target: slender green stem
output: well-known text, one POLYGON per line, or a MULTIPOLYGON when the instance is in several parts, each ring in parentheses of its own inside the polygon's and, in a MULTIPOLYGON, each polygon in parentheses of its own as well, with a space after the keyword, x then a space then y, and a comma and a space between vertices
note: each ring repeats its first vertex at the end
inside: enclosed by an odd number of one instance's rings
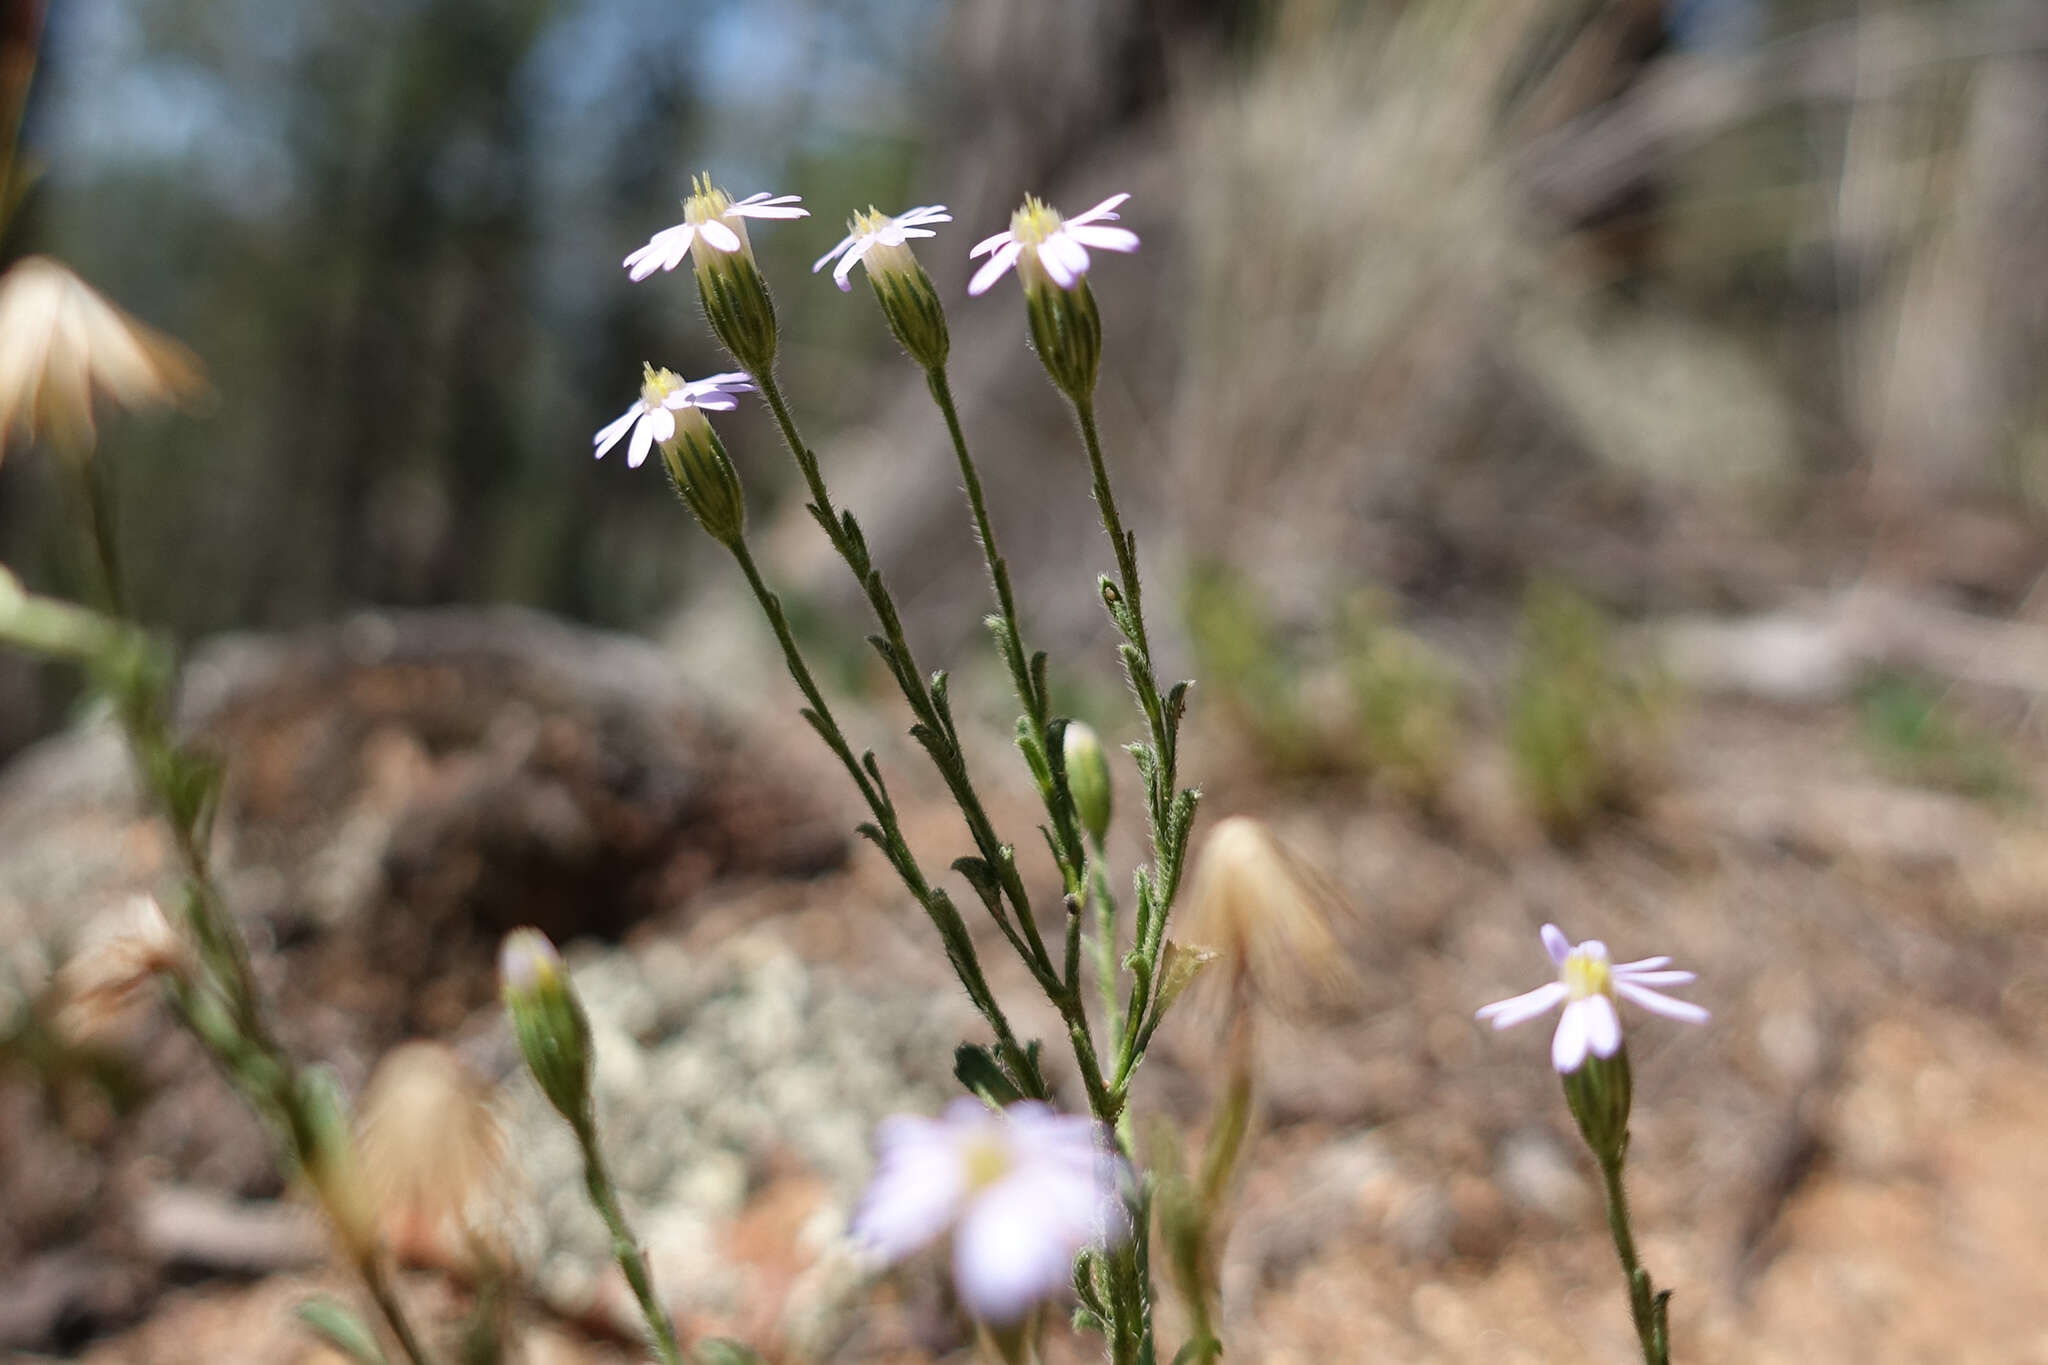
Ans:
POLYGON ((1110 888, 1102 849, 1098 843, 1088 864, 1088 899, 1094 910, 1094 944, 1098 984, 1104 1016, 1104 1036, 1116 1046, 1121 1057, 1125 1025, 1118 990, 1120 976, 1114 899, 1110 888))
MULTIPOLYGON (((1047 773, 1058 770, 1051 753, 1051 702, 1041 663, 1031 655, 1024 642, 1006 561, 1001 555, 976 465, 971 454, 943 366, 927 370, 928 386, 947 426, 998 608, 995 624, 1017 696, 1024 709, 1029 742, 1035 752, 1034 768, 1042 762, 1047 773)), ((1051 826, 1053 848, 1070 896, 1083 892, 1087 859, 1079 825, 1071 801, 1057 783, 1045 782, 1041 793, 1051 826)))
POLYGON ((1094 496, 1107 534, 1117 559, 1121 589, 1128 604, 1134 625, 1132 642, 1141 652, 1149 669, 1151 660, 1148 639, 1143 618, 1140 581, 1133 537, 1125 531, 1108 474, 1091 402, 1077 402, 1074 406, 1090 462, 1094 496))
MULTIPOLYGON (((1046 946, 1008 848, 998 837, 969 776, 948 709, 940 702, 918 666, 902 628, 899 613, 854 521, 835 508, 814 453, 806 446, 773 374, 754 377, 806 482, 814 516, 862 589, 884 633, 882 653, 918 723, 912 732, 927 749, 964 818, 994 885, 1006 896, 1028 947, 1023 956, 1049 997, 1057 1003, 1067 998, 1057 965, 1046 946)), ((999 922, 1006 917, 1000 896, 984 895, 983 900, 999 922)))
POLYGON ((604 1161, 593 1122, 587 1116, 573 1127, 583 1156, 587 1193, 611 1234, 613 1254, 633 1292, 650 1331, 656 1352, 664 1365, 682 1365, 683 1357, 671 1318, 657 1299, 646 1257, 619 1204, 616 1189, 604 1161))
POLYGON ((357 1268, 366 1285, 369 1294, 410 1365, 430 1365, 432 1358, 424 1348, 400 1306, 387 1276, 374 1256, 357 1261, 357 1268))
POLYGON ((1125 530, 1103 453, 1091 402, 1075 400, 1074 408, 1090 464, 1094 498, 1117 561, 1117 583, 1104 589, 1105 601, 1125 641, 1122 651, 1127 678, 1148 727, 1151 743, 1140 764, 1146 780, 1146 806, 1154 859, 1148 881, 1141 885, 1137 913, 1136 970, 1133 981, 1111 1090, 1123 1091, 1157 1020, 1151 1016, 1166 925, 1179 886, 1196 794, 1177 786, 1177 744, 1181 690, 1163 695, 1159 687, 1145 622, 1134 535, 1125 530))
MULTIPOLYGON (((187 885, 186 924, 217 995, 227 1010, 225 1031, 198 1027, 189 994, 178 997, 185 1021, 242 1098, 272 1123, 287 1160, 309 1170, 319 1142, 298 1065, 278 1041, 267 1016, 246 943, 222 895, 208 858, 206 836, 216 774, 209 764, 178 746, 168 721, 168 678, 147 659, 148 651, 119 640, 117 631, 100 663, 112 690, 131 762, 145 791, 170 830, 187 885), (119 669, 105 667, 116 653, 124 661, 119 669)), ((113 618, 120 620, 120 590, 111 516, 89 467, 81 469, 82 517, 113 618)), ((352 1257, 366 1288, 411 1365, 430 1365, 431 1359, 405 1315, 374 1253, 352 1257)))
MULTIPOLYGON (((846 770, 873 815, 875 840, 904 884, 935 924, 964 987, 997 1036, 998 1044, 1020 1083, 1041 1099, 1048 1093, 1027 1049, 1021 1045, 987 983, 964 925, 949 899, 930 885, 901 833, 894 806, 880 782, 855 755, 805 661, 777 595, 768 586, 743 538, 733 544, 732 552, 782 650, 786 667, 808 704, 807 718, 846 770)), ((1029 951, 1008 921, 998 921, 1020 955, 1029 951)))
POLYGON ((944 367, 927 370, 928 387, 945 421, 974 519, 978 539, 997 600, 1005 646, 1004 651, 1015 688, 1041 745, 1050 722, 1050 700, 1033 680, 1023 640, 1007 566, 1000 553, 977 468, 969 450, 944 367))
POLYGON ((1609 1228, 1628 1286, 1631 1315, 1646 1365, 1668 1365, 1668 1338, 1663 1299, 1654 1293, 1649 1273, 1639 1262, 1634 1241, 1623 1179, 1623 1160, 1617 1156, 1600 1158, 1609 1228))

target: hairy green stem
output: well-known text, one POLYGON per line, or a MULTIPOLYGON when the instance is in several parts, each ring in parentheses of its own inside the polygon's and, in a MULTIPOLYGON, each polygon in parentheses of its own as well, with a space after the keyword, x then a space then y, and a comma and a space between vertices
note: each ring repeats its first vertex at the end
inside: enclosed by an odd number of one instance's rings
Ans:
POLYGON ((611 1234, 613 1255, 631 1287, 650 1332, 657 1355, 664 1365, 682 1365, 683 1357, 672 1320, 656 1296, 645 1253, 626 1220, 599 1145, 594 1123, 588 1116, 572 1125, 583 1157, 586 1187, 590 1199, 611 1234))
MULTIPOLYGON (((140 636, 121 638, 134 627, 121 618, 119 579, 110 510, 89 467, 79 471, 83 521, 114 623, 107 628, 104 652, 94 661, 113 695, 129 756, 142 786, 172 834, 186 883, 185 924, 227 1015, 225 1030, 198 1027, 189 994, 177 997, 187 1025, 244 1100, 274 1124, 287 1160, 307 1171, 320 1142, 299 1067, 277 1039, 265 1011, 246 942, 221 895, 205 843, 217 774, 201 759, 178 746, 169 726, 169 680, 140 636)), ((411 1365, 431 1365, 432 1357, 424 1350, 373 1253, 351 1256, 367 1290, 411 1365)))
POLYGON ((1598 1158, 1601 1168, 1609 1229, 1627 1282, 1632 1320, 1646 1365, 1668 1365, 1668 1333, 1663 1296, 1655 1295, 1649 1273, 1638 1260, 1623 1180, 1623 1158, 1618 1154, 1598 1158))
MULTIPOLYGON (((964 925, 949 899, 930 885, 901 833, 894 807, 884 788, 855 755, 803 657, 778 596, 768 587, 743 537, 732 546, 732 552, 780 646, 787 669, 808 704, 807 718, 846 770, 873 816, 875 840, 909 891, 938 929, 951 961, 971 999, 992 1029, 1017 1081, 1039 1099, 1050 1094, 1027 1050, 1021 1045, 987 983, 964 925)), ((1020 954, 1029 951, 1007 922, 999 921, 1020 954)))
POLYGON ((373 1256, 357 1261, 358 1272, 365 1282, 368 1293, 410 1365, 430 1365, 431 1360, 398 1302, 396 1295, 383 1268, 373 1256))
POLYGON ((1167 920, 1179 886, 1193 807, 1183 816, 1180 808, 1196 796, 1177 787, 1178 692, 1162 696, 1149 644, 1134 536, 1124 528, 1104 456, 1091 402, 1077 399, 1073 404, 1090 464, 1094 498, 1117 561, 1118 581, 1104 590, 1105 602, 1125 642, 1122 652, 1128 680, 1150 734, 1149 756, 1144 763, 1148 828, 1154 852, 1149 879, 1140 889, 1135 950, 1138 963, 1125 1013, 1126 1018, 1111 1086, 1114 1094, 1123 1092, 1157 1021, 1152 1014, 1167 920))
MULTIPOLYGON (((975 524, 975 528, 997 603, 1001 651, 1010 670, 1016 694, 1024 710, 1029 740, 1051 770, 1059 770, 1050 749, 1051 703, 1042 673, 1035 672, 1033 658, 1024 644, 1007 565, 1000 552, 977 469, 966 440, 944 367, 927 370, 928 388, 946 423, 975 524)), ((1070 896, 1082 892, 1087 858, 1071 799, 1049 784, 1043 794, 1052 834, 1052 845, 1070 896)))
POLYGON ((984 902, 998 922, 1010 917, 1001 906, 1005 896, 1027 946, 1023 956, 1050 999, 1062 1006, 1063 1017, 1073 1024, 1072 999, 1060 979, 1059 968, 1046 946, 1009 848, 998 837, 967 772, 965 758, 953 729, 949 708, 940 702, 918 666, 903 631, 896 606, 852 518, 835 508, 814 453, 806 446, 772 372, 754 377, 810 490, 812 513, 854 576, 883 630, 881 652, 918 723, 913 733, 926 748, 968 826, 982 862, 1000 895, 983 894, 984 902))

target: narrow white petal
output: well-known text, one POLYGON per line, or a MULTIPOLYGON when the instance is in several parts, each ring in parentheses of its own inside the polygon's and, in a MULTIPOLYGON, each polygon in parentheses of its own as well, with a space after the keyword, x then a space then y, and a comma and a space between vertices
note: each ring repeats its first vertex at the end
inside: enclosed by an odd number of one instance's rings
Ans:
POLYGON ((833 277, 841 291, 849 291, 851 287, 849 278, 851 269, 865 255, 864 248, 871 243, 864 241, 845 254, 833 271, 833 277))
POLYGON ((955 1217, 963 1190, 961 1162, 941 1124, 918 1118, 918 1129, 899 1131, 892 1142, 888 1136, 891 1120, 878 1132, 878 1145, 883 1148, 881 1161, 851 1221, 851 1236, 869 1252, 888 1262, 897 1261, 937 1239, 955 1217))
POLYGON ((929 223, 951 222, 952 218, 945 205, 916 206, 897 216, 894 221, 901 226, 914 226, 929 223))
POLYGON ((969 282, 968 291, 971 296, 978 296, 984 293, 1007 271, 1014 265, 1022 248, 1012 240, 1001 247, 976 273, 969 282))
MULTIPOLYGON (((736 204, 728 211, 736 216, 773 220, 794 220, 810 216, 809 210, 783 204, 778 201, 770 201, 759 204, 736 204)), ((793 200, 797 196, 786 196, 783 198, 793 200)))
POLYGON ((708 220, 702 224, 699 230, 707 243, 718 250, 729 254, 739 251, 742 244, 740 238, 731 228, 716 220, 708 220))
POLYGON ((750 375, 746 372, 720 372, 689 383, 684 388, 695 390, 707 390, 712 388, 731 389, 742 391, 751 391, 754 387, 750 375))
POLYGON ((1658 1015, 1681 1022, 1704 1023, 1711 1017, 1709 1011, 1697 1005, 1661 994, 1629 981, 1617 981, 1614 988, 1624 998, 1658 1015))
POLYGON ((735 400, 722 394, 714 396, 698 397, 687 405, 708 411, 731 411, 737 407, 735 400))
POLYGON ((1697 980, 1697 973, 1682 969, 1646 971, 1617 968, 1612 973, 1617 983, 1625 981, 1644 986, 1662 987, 1689 984, 1697 980))
POLYGON ((1561 1074, 1570 1074, 1583 1065, 1587 1054, 1589 1022, 1585 1008, 1589 1000, 1582 999, 1569 1002, 1562 1013, 1552 1042, 1552 1061, 1555 1070, 1561 1074))
POLYGON ((1062 288, 1070 288, 1078 277, 1064 259, 1052 249, 1053 241, 1049 240, 1036 249, 1038 260, 1048 276, 1062 288))
POLYGON ((1492 1003, 1480 1009, 1476 1016, 1479 1020, 1491 1022, 1496 1030, 1513 1027, 1541 1015, 1554 1007, 1568 995, 1568 989, 1561 982, 1550 982, 1524 994, 1492 1003))
POLYGON ((812 268, 814 274, 821 270, 825 265, 850 247, 856 241, 856 234, 850 233, 815 262, 812 268))
POLYGON ((1540 932, 1540 936, 1547 953, 1555 966, 1562 967, 1570 952, 1571 944, 1561 930, 1554 924, 1545 923, 1540 932))
POLYGON ((630 468, 638 468, 644 461, 652 444, 653 433, 643 413, 642 420, 636 421, 628 451, 628 463, 630 468))
POLYGON ((1122 252, 1134 252, 1140 245, 1138 235, 1128 229, 1098 225, 1081 225, 1067 224, 1064 234, 1088 246, 1122 252))
POLYGON ((745 207, 770 202, 771 198, 769 192, 759 191, 733 202, 732 208, 745 207))
POLYGON ((1113 195, 1081 214, 1065 220, 1069 224, 1084 224, 1104 220, 1112 220, 1116 217, 1114 210, 1131 197, 1128 192, 1113 195))
POLYGON ((1612 970, 1616 975, 1651 970, 1667 966, 1671 960, 1670 956, 1656 956, 1626 963, 1614 964, 1612 970))
POLYGON ((637 402, 620 417, 596 433, 593 439, 597 458, 602 458, 624 435, 639 416, 642 410, 641 405, 637 402))
POLYGON ((653 440, 663 443, 674 438, 676 427, 673 412, 663 406, 648 413, 642 425, 651 432, 653 440))
MULTIPOLYGON (((1070 275, 1077 279, 1089 270, 1090 258, 1084 245, 1063 230, 1047 240, 1040 252, 1041 262, 1055 257, 1066 268, 1070 275)), ((1072 280, 1061 280, 1062 287, 1071 286, 1072 280)), ((1049 267, 1048 271, 1057 278, 1058 274, 1049 267)))
POLYGON ((1619 1018, 1613 1002, 1608 996, 1602 994, 1589 997, 1579 1004, 1585 1019, 1588 1043, 1594 1055, 1603 1058, 1611 1058, 1620 1048, 1622 1036, 1619 1018))
POLYGON ((988 237, 976 244, 969 252, 970 259, 984 254, 1006 244, 1014 242, 1010 231, 1004 230, 988 237))
POLYGON ((918 239, 935 237, 936 233, 931 229, 912 227, 898 228, 898 239, 918 239))

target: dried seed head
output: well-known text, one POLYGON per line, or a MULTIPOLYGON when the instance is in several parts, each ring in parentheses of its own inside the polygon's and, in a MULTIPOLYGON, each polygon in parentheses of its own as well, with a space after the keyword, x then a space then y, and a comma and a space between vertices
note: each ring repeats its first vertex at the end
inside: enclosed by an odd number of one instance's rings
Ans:
POLYGON ((1203 845, 1190 894, 1190 908, 1175 937, 1216 952, 1218 969, 1205 974, 1266 1003, 1284 1005, 1334 998, 1352 982, 1352 971, 1330 926, 1338 897, 1296 857, 1283 848, 1264 821, 1235 815, 1213 825, 1203 845))
POLYGON ((55 259, 35 255, 18 262, 0 278, 0 457, 7 437, 17 429, 29 440, 45 434, 76 454, 88 451, 94 443, 93 398, 96 389, 124 408, 142 408, 188 399, 205 389, 197 361, 185 347, 116 308, 55 259))
POLYGON ((366 1178, 386 1242, 400 1259, 441 1265, 466 1264, 482 1252, 501 1260, 504 1247, 504 1188, 508 1177, 505 1142, 491 1107, 490 1092, 449 1048, 434 1042, 411 1042, 392 1050, 379 1064, 362 1098, 359 1122, 359 1146, 366 1178))
POLYGON ((58 1005, 53 1023, 60 1034, 76 1042, 98 1040, 125 1030, 142 1014, 156 983, 165 976, 186 974, 191 968, 190 950, 152 897, 138 895, 105 919, 58 972, 55 981, 58 1005))

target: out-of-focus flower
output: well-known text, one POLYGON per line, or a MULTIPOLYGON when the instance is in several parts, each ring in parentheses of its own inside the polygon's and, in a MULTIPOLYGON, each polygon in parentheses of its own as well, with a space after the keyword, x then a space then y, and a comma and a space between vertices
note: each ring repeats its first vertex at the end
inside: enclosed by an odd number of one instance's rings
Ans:
POLYGON ((1231 816, 1214 824, 1203 843, 1189 895, 1189 908, 1177 938, 1216 952, 1221 979, 1267 1003, 1284 1005, 1337 996, 1354 979, 1349 963, 1330 926, 1337 896, 1280 843, 1268 825, 1250 816, 1231 816))
POLYGON ((969 283, 968 292, 978 297, 1015 265, 1027 292, 1047 277, 1062 289, 1071 289, 1090 268, 1089 247, 1128 253, 1137 250, 1140 238, 1128 229, 1105 225, 1119 218, 1114 210, 1131 196, 1120 192, 1074 218, 1064 220, 1056 210, 1032 196, 1013 214, 1010 227, 981 241, 970 252, 970 259, 993 252, 969 283))
POLYGON ((721 253, 737 253, 747 246, 744 218, 787 220, 809 217, 809 211, 800 207, 800 196, 756 193, 735 201, 709 183, 708 177, 699 177, 689 198, 684 201, 685 221, 655 233, 648 243, 627 256, 623 263, 633 281, 641 281, 657 270, 672 271, 700 243, 721 253))
POLYGON ((871 275, 879 272, 909 275, 918 268, 907 244, 908 240, 936 236, 928 224, 952 222, 951 216, 944 205, 918 206, 892 217, 872 209, 854 216, 847 236, 814 263, 813 274, 838 257, 832 278, 843 292, 851 289, 850 272, 854 265, 865 260, 871 275))
POLYGON ((95 437, 92 406, 95 389, 127 409, 154 406, 191 397, 205 388, 197 361, 183 345, 135 320, 94 291, 65 266, 50 257, 32 256, 19 261, 0 278, 0 457, 7 437, 17 429, 29 440, 45 432, 73 450, 89 449, 95 437))
POLYGON ((60 1034, 75 1041, 87 1041, 116 1033, 139 1014, 151 987, 162 977, 187 973, 192 966, 189 947, 171 926, 154 897, 137 896, 107 917, 55 975, 57 1010, 52 1022, 60 1034))
POLYGON ((1700 1006, 1668 996, 1652 988, 1688 984, 1697 978, 1692 971, 1668 969, 1671 958, 1659 956, 1613 965, 1604 941, 1588 940, 1574 946, 1555 924, 1545 924, 1541 931, 1542 944, 1558 971, 1558 979, 1521 995, 1489 1004, 1477 1011, 1477 1017, 1501 1030, 1534 1019, 1561 1003, 1565 1006, 1552 1042, 1552 1063, 1560 1074, 1576 1073, 1590 1055, 1602 1059, 1614 1057, 1622 1045, 1622 1032, 1616 1004, 1617 996, 1664 1017, 1690 1023, 1706 1023, 1710 1013, 1700 1006))
POLYGON ((433 1042, 412 1042, 396 1048, 380 1062, 364 1093, 359 1114, 359 1152, 387 1244, 401 1260, 466 1265, 480 1253, 497 1257, 503 1250, 502 1193, 508 1172, 504 1139, 490 1108, 489 1092, 449 1048, 433 1042))
POLYGON ((1099 1125, 1086 1117, 1058 1115, 1041 1102, 1025 1101, 994 1112, 975 1099, 957 1099, 938 1120, 903 1115, 886 1120, 878 1130, 879 1166, 852 1223, 854 1239, 886 1261, 896 1262, 952 1231, 952 1271, 961 1300, 978 1319, 995 1324, 1016 1323, 1036 1304, 1070 1284, 1076 1255, 1087 1246, 1119 1243, 1130 1231, 1118 1188, 1122 1168, 1099 1125))
POLYGON ((736 372, 716 374, 697 381, 684 382, 671 371, 645 365, 641 397, 622 415, 593 436, 596 457, 602 457, 632 430, 627 459, 630 468, 640 466, 655 443, 673 440, 677 430, 677 413, 692 409, 730 411, 737 405, 734 395, 754 388, 747 374, 736 372))

